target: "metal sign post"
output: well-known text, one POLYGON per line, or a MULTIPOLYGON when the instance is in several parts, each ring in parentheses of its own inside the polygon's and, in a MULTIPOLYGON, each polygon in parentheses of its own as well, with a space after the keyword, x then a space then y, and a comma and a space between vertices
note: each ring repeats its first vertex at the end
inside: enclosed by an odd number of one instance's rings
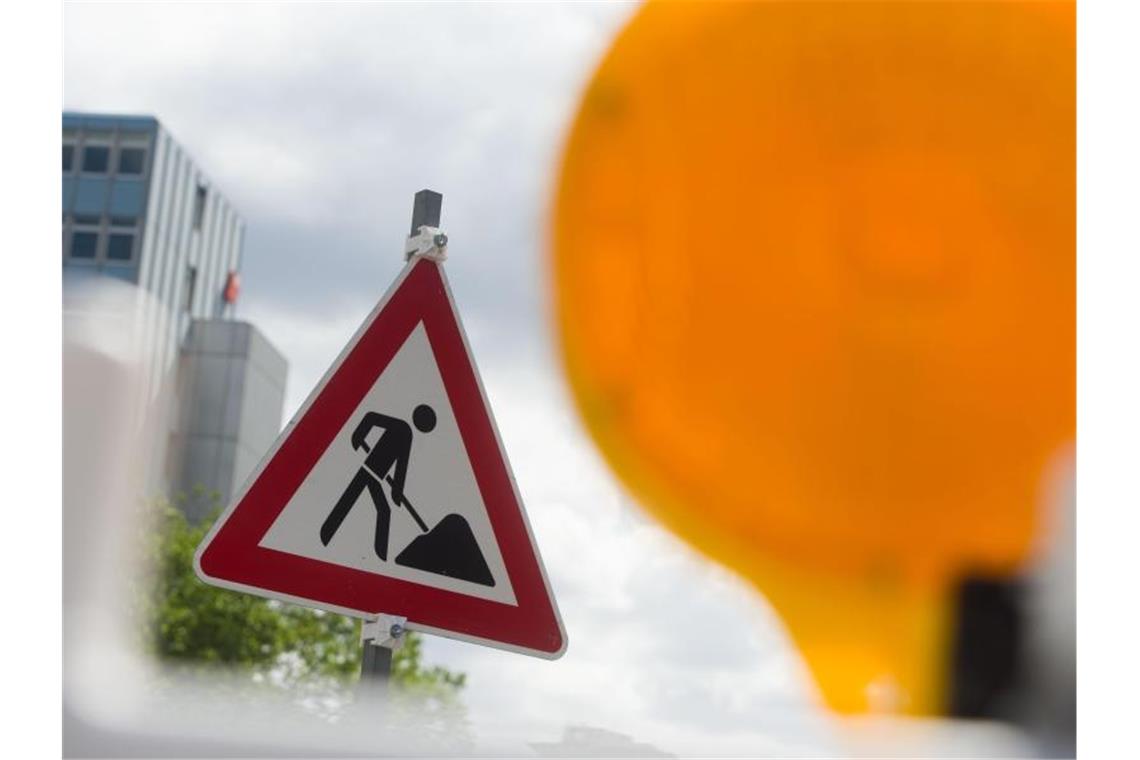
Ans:
MULTIPOLYGON (((361 633, 362 656, 360 682, 367 688, 386 687, 390 678, 394 651, 403 645, 405 633, 406 618, 394 615, 378 615, 375 619, 364 621, 361 633)), ((404 257, 406 261, 425 245, 445 250, 447 239, 438 229, 441 217, 442 195, 426 188, 415 193, 410 233, 405 245, 404 257)))

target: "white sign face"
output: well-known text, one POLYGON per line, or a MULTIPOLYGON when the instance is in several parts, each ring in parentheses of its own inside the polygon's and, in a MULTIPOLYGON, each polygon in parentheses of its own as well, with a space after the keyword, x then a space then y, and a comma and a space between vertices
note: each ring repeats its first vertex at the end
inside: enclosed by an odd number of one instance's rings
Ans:
POLYGON ((367 394, 260 541, 261 547, 514 606, 515 595, 422 322, 416 326, 367 394), (362 436, 370 451, 354 448, 353 437, 372 414, 406 422, 411 432, 410 451, 399 454, 407 460, 403 496, 413 509, 397 504, 392 492, 396 466, 382 473, 368 468, 367 459, 388 431, 376 424, 362 436), (435 423, 427 433, 415 427, 414 411, 424 405, 432 410, 435 423), (377 551, 377 521, 388 519, 386 558, 377 551), (339 522, 327 522, 341 498, 349 505, 339 522), (486 571, 465 572, 475 553, 482 558, 486 571), (458 568, 448 564, 454 556, 466 560, 458 568), (378 488, 385 503, 378 506, 373 495, 378 488), (428 544, 438 535, 441 549, 435 550, 428 544), (456 553, 456 543, 466 546, 456 553))

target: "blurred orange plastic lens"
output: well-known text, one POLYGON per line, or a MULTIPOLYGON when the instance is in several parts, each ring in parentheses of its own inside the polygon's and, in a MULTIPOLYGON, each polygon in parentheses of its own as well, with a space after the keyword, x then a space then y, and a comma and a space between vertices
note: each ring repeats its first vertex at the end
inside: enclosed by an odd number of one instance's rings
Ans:
POLYGON ((900 695, 899 710, 938 710, 946 589, 966 571, 1013 573, 1028 554, 1045 463, 1075 435, 1075 45, 1073 5, 1040 3, 693 2, 648 4, 621 34, 585 93, 565 154, 555 210, 554 255, 555 298, 566 368, 580 409, 610 463, 650 509, 699 548, 749 576, 781 611, 832 706, 865 711, 876 684, 891 683, 900 695))

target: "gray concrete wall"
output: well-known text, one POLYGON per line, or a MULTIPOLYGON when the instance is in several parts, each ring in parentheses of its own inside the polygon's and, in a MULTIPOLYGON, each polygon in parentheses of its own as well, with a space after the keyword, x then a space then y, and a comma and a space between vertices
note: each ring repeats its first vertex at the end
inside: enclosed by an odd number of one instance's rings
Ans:
POLYGON ((249 323, 217 319, 196 320, 191 324, 179 369, 183 409, 173 440, 172 451, 176 452, 181 464, 175 490, 179 503, 190 519, 199 519, 207 514, 215 500, 224 506, 234 497, 256 465, 266 453, 280 431, 287 374, 287 362, 259 331, 249 323))

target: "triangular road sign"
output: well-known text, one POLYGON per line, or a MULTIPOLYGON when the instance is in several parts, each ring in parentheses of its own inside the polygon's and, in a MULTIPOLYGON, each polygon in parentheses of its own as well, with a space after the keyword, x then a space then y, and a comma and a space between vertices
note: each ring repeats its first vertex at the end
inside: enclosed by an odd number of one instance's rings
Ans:
POLYGON ((406 627, 553 659, 566 649, 566 635, 440 263, 414 257, 326 374, 197 550, 194 567, 202 580, 215 585, 361 617, 385 614, 407 617, 406 627))

